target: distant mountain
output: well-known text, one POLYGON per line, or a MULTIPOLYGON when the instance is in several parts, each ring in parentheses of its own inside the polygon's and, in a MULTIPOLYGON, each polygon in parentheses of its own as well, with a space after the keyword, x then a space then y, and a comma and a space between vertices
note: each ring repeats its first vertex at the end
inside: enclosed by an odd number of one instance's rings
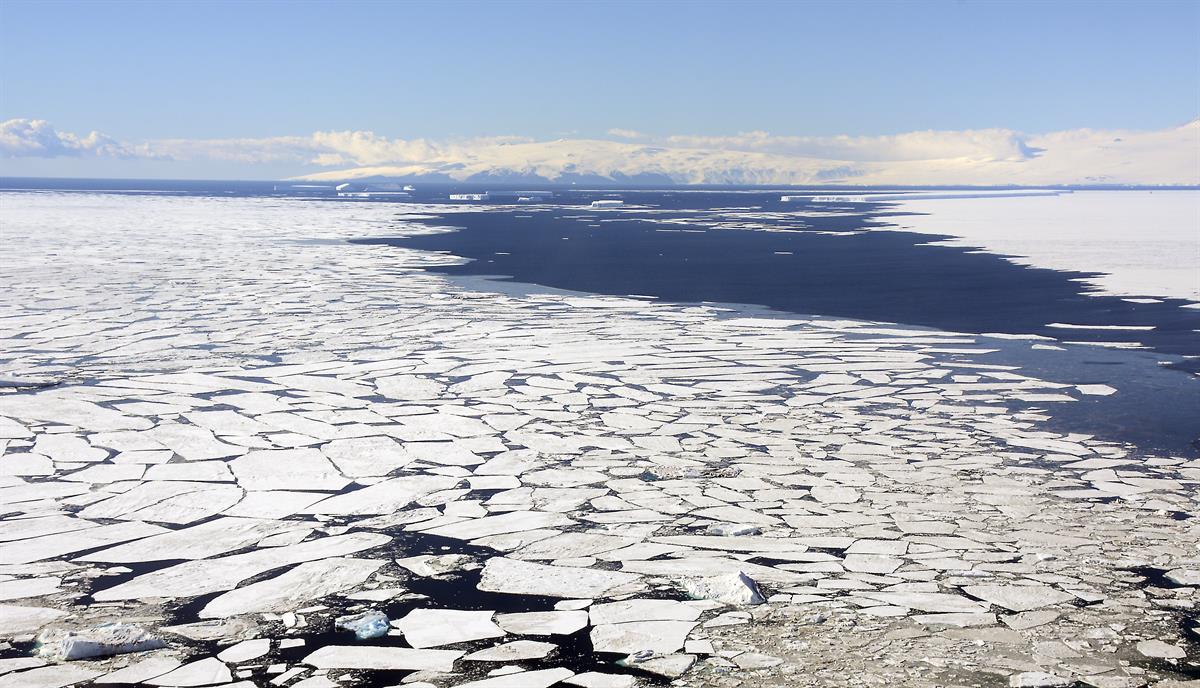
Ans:
POLYGON ((1078 129, 1030 135, 1009 129, 920 131, 874 136, 818 136, 778 135, 756 131, 717 136, 684 135, 652 137, 634 132, 618 132, 619 139, 559 139, 545 142, 513 135, 441 140, 393 138, 362 130, 318 131, 305 135, 220 139, 162 139, 139 142, 122 142, 97 132, 84 135, 56 130, 47 120, 19 119, 0 121, 0 157, 10 174, 22 168, 44 174, 60 161, 70 169, 101 169, 105 176, 137 176, 136 171, 155 170, 150 176, 166 176, 166 170, 221 163, 259 172, 253 177, 274 179, 308 169, 298 180, 326 182, 370 180, 412 183, 667 185, 806 185, 823 184, 892 186, 993 185, 1200 185, 1200 119, 1162 130, 1144 131, 1078 129))
POLYGON ((307 175, 298 178, 308 180, 345 180, 369 178, 383 178, 410 181, 436 181, 514 183, 624 183, 644 185, 655 184, 801 184, 823 179, 827 181, 854 176, 855 172, 843 163, 830 164, 816 159, 754 152, 653 146, 601 140, 559 140, 550 142, 502 143, 454 150, 457 159, 436 159, 410 164, 361 167, 307 175))
POLYGON ((810 139, 752 134, 710 139, 675 137, 657 145, 589 139, 563 139, 552 141, 486 141, 467 146, 424 146, 420 160, 348 168, 305 175, 296 179, 315 181, 383 179, 411 182, 442 182, 666 185, 670 184, 757 185, 852 184, 859 185, 1001 185, 1100 184, 1175 185, 1200 184, 1200 123, 1199 119, 1176 128, 1149 132, 1096 131, 1084 129, 1030 136, 1004 130, 972 132, 916 132, 895 137, 810 139))

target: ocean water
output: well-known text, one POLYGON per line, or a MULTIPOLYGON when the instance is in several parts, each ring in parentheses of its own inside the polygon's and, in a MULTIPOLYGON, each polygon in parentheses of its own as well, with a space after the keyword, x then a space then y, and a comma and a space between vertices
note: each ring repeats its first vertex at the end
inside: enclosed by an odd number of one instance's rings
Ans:
POLYGON ((570 206, 531 212, 518 207, 438 215, 418 221, 434 226, 454 226, 458 231, 365 241, 422 250, 445 251, 471 261, 438 269, 452 275, 506 275, 517 281, 577 291, 617 295, 639 294, 680 302, 750 303, 788 312, 920 325, 950 331, 1039 335, 1076 341, 1142 344, 1158 352, 1182 356, 1200 355, 1200 311, 1180 299, 1160 299, 1153 303, 1131 302, 1116 296, 1091 296, 1079 280, 1090 273, 1033 268, 1014 264, 998 255, 959 247, 933 246, 928 235, 894 231, 869 231, 878 224, 870 204, 858 204, 837 217, 813 216, 805 228, 787 227, 795 218, 746 217, 753 227, 721 227, 704 212, 645 211, 585 212, 570 206))

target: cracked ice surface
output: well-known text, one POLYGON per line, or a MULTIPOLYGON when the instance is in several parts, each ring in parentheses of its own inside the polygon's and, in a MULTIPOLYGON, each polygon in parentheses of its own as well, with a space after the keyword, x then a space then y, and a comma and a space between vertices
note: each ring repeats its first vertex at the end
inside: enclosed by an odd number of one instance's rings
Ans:
POLYGON ((430 230, 403 222, 418 206, 232 199, 42 193, 3 195, 6 260, 0 263, 0 328, 5 372, 60 380, 55 387, 0 392, 0 641, 0 686, 95 684, 379 686, 375 671, 398 671, 435 686, 632 685, 675 677, 689 685, 723 685, 738 677, 778 685, 843 685, 849 675, 897 686, 1049 679, 1129 687, 1194 671, 1187 619, 1194 607, 1197 533, 1192 521, 1200 463, 1046 429, 1045 418, 1087 390, 972 358, 985 348, 973 336, 829 319, 733 317, 719 309, 615 298, 470 293, 420 269, 455 257, 343 243, 339 239, 430 230), (41 629, 79 630, 114 621, 133 621, 165 637, 168 649, 64 665, 28 656, 29 640, 41 629), (337 615, 391 610, 391 633, 368 644, 332 632, 337 615), (724 592, 740 573, 758 583, 767 602, 724 592), (580 646, 597 648, 593 658, 571 656, 580 646))

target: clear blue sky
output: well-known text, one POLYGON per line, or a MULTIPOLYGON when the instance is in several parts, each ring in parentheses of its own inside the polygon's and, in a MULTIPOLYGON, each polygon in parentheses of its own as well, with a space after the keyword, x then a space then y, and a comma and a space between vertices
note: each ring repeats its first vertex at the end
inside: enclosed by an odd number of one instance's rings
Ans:
POLYGON ((1035 133, 1081 127, 1150 129, 1180 124, 1200 115, 1200 2, 949 1, 829 3, 535 2, 72 2, 4 0, 0 3, 0 118, 41 118, 68 132, 101 131, 120 140, 272 136, 335 129, 365 129, 404 138, 514 134, 544 137, 597 135, 614 126, 658 134, 721 134, 760 129, 779 134, 883 134, 915 130, 1003 127, 1035 133))

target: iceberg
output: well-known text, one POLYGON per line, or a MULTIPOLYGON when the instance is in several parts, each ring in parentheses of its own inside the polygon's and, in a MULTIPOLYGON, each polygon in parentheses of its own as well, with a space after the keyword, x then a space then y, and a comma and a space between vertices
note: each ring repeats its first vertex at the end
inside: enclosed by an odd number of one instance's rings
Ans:
POLYGON ((46 630, 37 638, 37 654, 44 658, 56 660, 77 660, 158 649, 166 647, 166 642, 139 626, 117 622, 98 626, 80 631, 46 630))
POLYGON ((752 605, 761 604, 766 601, 756 582, 744 573, 740 572, 732 575, 689 580, 684 582, 684 588, 689 595, 696 599, 709 599, 727 604, 740 605, 752 605))
POLYGON ((375 611, 370 611, 357 614, 337 617, 335 621, 335 628, 353 631, 358 639, 363 640, 379 637, 386 635, 389 629, 390 620, 385 614, 375 611))

